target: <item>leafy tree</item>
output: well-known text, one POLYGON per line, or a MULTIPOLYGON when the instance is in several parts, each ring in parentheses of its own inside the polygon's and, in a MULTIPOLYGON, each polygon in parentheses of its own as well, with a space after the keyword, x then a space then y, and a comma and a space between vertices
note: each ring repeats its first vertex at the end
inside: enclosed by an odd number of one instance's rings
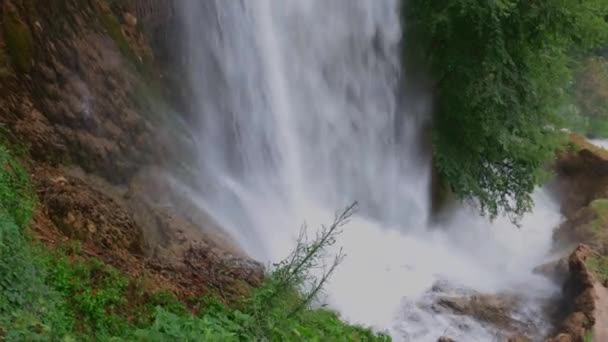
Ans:
POLYGON ((404 21, 407 26, 406 46, 416 51, 412 55, 425 62, 435 80, 436 102, 433 135, 434 156, 438 172, 460 198, 477 201, 483 213, 494 217, 502 212, 508 214, 514 221, 531 208, 532 203, 530 194, 540 179, 542 165, 552 157, 559 140, 557 130, 553 127, 558 112, 563 105, 572 72, 570 65, 576 55, 606 43, 608 35, 608 1, 602 0, 491 0, 409 0, 404 7, 404 21))

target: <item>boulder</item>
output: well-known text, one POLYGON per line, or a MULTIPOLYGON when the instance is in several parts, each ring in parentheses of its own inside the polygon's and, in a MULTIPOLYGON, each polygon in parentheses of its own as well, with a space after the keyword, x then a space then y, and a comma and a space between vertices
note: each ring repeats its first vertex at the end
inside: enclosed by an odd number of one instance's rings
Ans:
POLYGON ((456 342, 456 341, 448 337, 443 336, 441 337, 436 341, 439 342, 456 342))
POLYGON ((123 15, 123 19, 126 25, 132 28, 134 28, 136 27, 138 23, 138 19, 132 14, 128 12, 125 12, 123 15))
POLYGON ((558 326, 558 332, 556 336, 547 340, 549 342, 565 342, 569 341, 584 342, 587 331, 590 331, 595 323, 596 296, 594 288, 596 281, 586 266, 586 262, 589 257, 595 254, 591 248, 585 245, 579 245, 570 256, 568 260, 569 268, 569 275, 564 285, 561 305, 563 318, 558 326))
POLYGON ((560 258, 560 259, 537 266, 533 269, 533 273, 537 274, 542 275, 550 279, 556 283, 561 284, 567 279, 569 273, 568 260, 567 258, 560 258))
POLYGON ((506 341, 509 342, 528 342, 532 341, 528 338, 524 336, 513 336, 515 337, 511 337, 506 341))
POLYGON ((575 341, 571 335, 562 333, 553 338, 547 339, 546 342, 571 342, 575 341))
POLYGON ((552 187, 560 199, 562 212, 568 219, 583 207, 585 207, 595 199, 608 197, 608 152, 591 144, 585 138, 571 133, 570 138, 571 143, 576 146, 576 149, 570 149, 560 153, 554 166, 554 170, 557 175, 552 185, 552 187))
POLYGON ((516 298, 508 295, 498 295, 476 294, 471 296, 459 297, 443 297, 438 300, 438 305, 448 309, 455 314, 470 316, 474 318, 491 324, 501 328, 505 328, 509 330, 518 330, 518 326, 522 324, 512 318, 511 314, 518 302, 516 298))

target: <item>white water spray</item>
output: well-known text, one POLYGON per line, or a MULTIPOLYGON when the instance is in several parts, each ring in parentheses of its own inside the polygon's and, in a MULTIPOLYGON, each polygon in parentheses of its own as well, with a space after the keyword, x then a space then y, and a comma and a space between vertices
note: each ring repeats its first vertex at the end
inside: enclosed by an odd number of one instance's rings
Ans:
POLYGON ((398 12, 399 0, 307 0, 205 1, 185 0, 178 2, 183 15, 191 86, 195 92, 192 105, 200 120, 193 132, 200 150, 200 173, 205 207, 251 255, 266 262, 284 258, 294 245, 301 221, 313 228, 331 221, 334 211, 356 201, 360 203, 358 215, 345 230, 339 241, 348 255, 328 287, 328 302, 349 320, 389 331, 396 340, 433 341, 447 331, 455 337, 466 336, 468 341, 485 340, 492 332, 474 321, 465 330, 460 323, 467 319, 429 311, 430 290, 437 281, 448 282, 454 288, 493 292, 513 290, 531 298, 542 297, 554 289, 547 282, 531 275, 531 268, 545 259, 550 247, 551 229, 559 222, 558 208, 539 192, 536 203, 542 204, 519 230, 502 221, 491 225, 469 209, 462 209, 443 227, 428 227, 429 158, 420 154, 422 118, 409 103, 424 103, 426 99, 401 99, 400 82, 407 78, 400 66, 401 29, 398 12))

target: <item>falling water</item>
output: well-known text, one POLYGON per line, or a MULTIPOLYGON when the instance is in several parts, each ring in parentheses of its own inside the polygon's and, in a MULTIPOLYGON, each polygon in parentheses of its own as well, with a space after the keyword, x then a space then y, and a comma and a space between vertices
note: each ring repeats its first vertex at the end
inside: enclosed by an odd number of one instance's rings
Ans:
POLYGON ((470 209, 460 209, 443 227, 429 227, 429 159, 421 147, 427 97, 403 95, 402 86, 409 76, 401 69, 400 52, 402 34, 398 12, 399 0, 234 0, 185 0, 177 2, 184 22, 185 54, 190 73, 189 81, 194 93, 190 103, 199 120, 192 127, 200 155, 200 202, 249 254, 263 261, 280 260, 291 250, 300 224, 306 221, 311 228, 330 221, 334 211, 356 201, 360 202, 358 215, 345 230, 339 241, 349 255, 329 285, 327 302, 347 319, 390 332, 396 340, 433 341, 446 332, 455 336, 468 336, 467 341, 486 340, 493 332, 478 322, 461 323, 466 319, 435 313, 429 306, 434 296, 430 290, 437 282, 448 282, 452 288, 491 292, 520 290, 523 283, 531 301, 552 291, 551 285, 530 273, 532 267, 544 260, 550 247, 551 228, 559 221, 558 209, 541 193, 537 194, 540 206, 519 231, 503 221, 490 225, 470 209))

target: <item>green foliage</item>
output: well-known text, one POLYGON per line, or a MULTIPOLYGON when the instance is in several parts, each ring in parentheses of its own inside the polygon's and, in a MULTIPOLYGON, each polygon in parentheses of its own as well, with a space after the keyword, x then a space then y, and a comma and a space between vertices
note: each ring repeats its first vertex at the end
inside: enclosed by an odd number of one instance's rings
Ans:
POLYGON ((17 17, 15 13, 9 11, 5 11, 2 19, 7 48, 10 55, 12 63, 15 65, 17 70, 21 72, 26 73, 30 71, 32 66, 32 61, 34 50, 34 42, 32 34, 28 26, 17 17))
POLYGON ((46 271, 36 259, 36 252, 31 248, 30 243, 23 235, 23 231, 31 218, 34 204, 32 193, 28 185, 27 174, 5 147, 0 145, 0 308, 0 330, 5 331, 5 335, 0 337, 10 341, 34 341, 48 339, 52 336, 65 336, 71 328, 72 322, 64 314, 65 303, 59 294, 45 284, 46 271))
POLYGON ((48 287, 44 282, 45 272, 36 261, 35 255, 29 248, 29 244, 19 232, 16 226, 2 222, 3 233, 0 251, 0 325, 7 333, 5 337, 7 341, 44 340, 66 336, 73 326, 73 320, 65 314, 66 303, 59 293, 48 287))
POLYGON ((128 282, 127 278, 114 269, 107 266, 95 259, 72 262, 65 256, 55 252, 45 259, 45 267, 48 271, 47 282, 55 290, 63 295, 66 301, 70 315, 77 319, 77 330, 85 334, 95 334, 101 336, 109 336, 120 334, 129 329, 129 322, 120 315, 126 311, 127 300, 126 293, 128 282))
POLYGON ((603 284, 608 284, 608 257, 602 256, 594 256, 590 257, 586 260, 586 264, 589 269, 595 276, 598 281, 603 284))
POLYGON ((594 230, 598 235, 598 237, 605 234, 608 231, 604 228, 608 226, 608 199, 602 199, 597 199, 590 203, 590 207, 595 213, 597 217, 592 223, 594 230))
POLYGON ((479 202, 482 212, 493 217, 500 213, 507 213, 515 220, 532 207, 530 194, 541 179, 541 167, 551 158, 560 139, 553 125, 560 110, 564 106, 571 76, 570 64, 572 54, 587 50, 605 43, 608 36, 608 25, 604 18, 608 11, 608 2, 601 0, 557 0, 543 1, 511 0, 488 1, 482 0, 411 0, 404 8, 405 22, 412 41, 420 44, 409 47, 418 52, 417 60, 426 61, 436 83, 437 101, 434 122, 434 154, 439 173, 459 197, 479 202))
POLYGON ((27 173, 17 161, 11 156, 6 148, 0 145, 0 211, 7 220, 11 220, 19 227, 24 228, 31 218, 34 206, 34 201, 32 192, 29 186, 28 177, 27 173))

